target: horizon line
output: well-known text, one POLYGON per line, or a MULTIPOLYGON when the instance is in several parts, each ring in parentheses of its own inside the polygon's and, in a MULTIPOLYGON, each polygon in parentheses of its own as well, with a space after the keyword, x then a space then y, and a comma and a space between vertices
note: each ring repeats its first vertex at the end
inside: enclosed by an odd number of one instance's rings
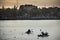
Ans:
MULTIPOLYGON (((56 7, 60 8, 60 6, 37 6, 37 8, 44 8, 42 7, 47 8, 52 7, 56 7)), ((14 8, 14 4, 13 6, 4 6, 4 8, 14 8)), ((18 10, 20 6, 18 6, 17 8, 18 10)), ((1 9, 3 7, 1 6, 0 6, 1 9)), ((36 5, 35 4, 35 6, 36 6, 36 5)))

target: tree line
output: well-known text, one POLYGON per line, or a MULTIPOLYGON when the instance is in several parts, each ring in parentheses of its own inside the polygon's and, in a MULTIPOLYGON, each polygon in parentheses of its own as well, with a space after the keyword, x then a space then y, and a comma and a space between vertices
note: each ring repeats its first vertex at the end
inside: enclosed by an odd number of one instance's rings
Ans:
POLYGON ((17 9, 14 5, 14 8, 10 9, 12 8, 6 8, 2 7, 0 10, 0 19, 2 19, 7 20, 8 18, 8 20, 12 19, 10 20, 19 19, 60 19, 60 8, 58 7, 53 7, 45 8, 47 7, 39 8, 37 6, 33 5, 20 5, 19 9, 17 11, 17 9))

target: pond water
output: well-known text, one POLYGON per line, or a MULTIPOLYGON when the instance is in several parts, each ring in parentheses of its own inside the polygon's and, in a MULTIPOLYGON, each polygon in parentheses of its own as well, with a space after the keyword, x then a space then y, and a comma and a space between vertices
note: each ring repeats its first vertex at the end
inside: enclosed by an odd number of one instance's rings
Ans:
POLYGON ((2 21, 1 19, 0 24, 0 40, 55 40, 60 40, 60 20, 8 20, 2 21), (48 32, 49 34, 49 36, 47 37, 43 37, 45 38, 41 37, 38 39, 38 36, 37 35, 41 33, 43 31, 44 32, 48 32), (24 33, 29 29, 34 32, 32 32, 32 33, 28 35, 29 34, 24 33), (41 32, 40 30, 41 28, 41 32))

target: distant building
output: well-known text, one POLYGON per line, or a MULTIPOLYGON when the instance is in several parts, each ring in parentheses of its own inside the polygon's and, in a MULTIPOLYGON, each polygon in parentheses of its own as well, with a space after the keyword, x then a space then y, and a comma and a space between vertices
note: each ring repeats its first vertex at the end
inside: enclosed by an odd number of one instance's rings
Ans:
POLYGON ((20 9, 23 9, 29 11, 34 8, 37 8, 37 6, 33 5, 29 5, 25 4, 27 5, 22 5, 21 4, 20 9))
POLYGON ((23 15, 23 17, 30 17, 30 14, 29 14, 32 9, 36 9, 38 7, 34 5, 25 4, 27 5, 20 5, 19 12, 20 15, 23 15))

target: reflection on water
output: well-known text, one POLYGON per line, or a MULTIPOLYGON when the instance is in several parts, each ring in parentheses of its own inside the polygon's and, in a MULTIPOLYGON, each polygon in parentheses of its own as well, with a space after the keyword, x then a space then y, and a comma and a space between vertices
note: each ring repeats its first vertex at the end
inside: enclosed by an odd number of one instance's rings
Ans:
POLYGON ((19 20, 21 21, 17 20, 10 20, 6 21, 0 21, 0 40, 54 40, 60 40, 59 36, 60 38, 60 28, 59 30, 60 26, 60 20, 36 20, 38 21, 34 20, 19 20), (48 32, 50 36, 48 37, 41 38, 43 37, 41 37, 38 39, 38 36, 36 36, 42 32, 43 31, 44 32, 48 32), (28 29, 32 30, 34 32, 32 34, 28 35, 25 33, 28 29), (41 32, 40 30, 41 28, 41 32))

